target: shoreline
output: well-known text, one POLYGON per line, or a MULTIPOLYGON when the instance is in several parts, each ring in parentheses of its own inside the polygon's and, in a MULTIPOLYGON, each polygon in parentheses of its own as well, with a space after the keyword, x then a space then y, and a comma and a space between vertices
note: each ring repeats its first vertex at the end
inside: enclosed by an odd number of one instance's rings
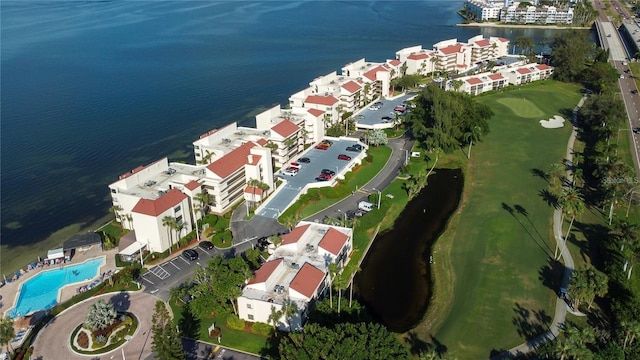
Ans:
POLYGON ((588 27, 584 26, 570 26, 548 25, 537 25, 533 24, 529 25, 523 24, 503 24, 491 22, 483 22, 481 23, 475 22, 471 23, 460 23, 456 24, 457 27, 461 27, 498 28, 504 28, 527 29, 527 28, 534 29, 539 29, 562 30, 569 30, 574 29, 583 30, 587 30, 591 29, 591 26, 588 27))

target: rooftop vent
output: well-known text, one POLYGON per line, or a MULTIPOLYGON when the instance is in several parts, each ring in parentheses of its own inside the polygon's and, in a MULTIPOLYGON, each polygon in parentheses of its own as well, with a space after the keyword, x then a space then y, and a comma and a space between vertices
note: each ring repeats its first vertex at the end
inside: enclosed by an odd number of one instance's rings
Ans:
POLYGON ((315 248, 315 246, 311 244, 307 244, 306 247, 306 251, 309 252, 313 251, 315 248))
POLYGON ((148 180, 144 185, 148 187, 155 185, 157 182, 153 180, 148 180))
POLYGON ((222 141, 225 145, 226 144, 231 143, 231 139, 227 138, 223 138, 222 141))
POLYGON ((292 263, 291 266, 292 269, 296 269, 296 270, 300 268, 300 265, 296 263, 292 263))

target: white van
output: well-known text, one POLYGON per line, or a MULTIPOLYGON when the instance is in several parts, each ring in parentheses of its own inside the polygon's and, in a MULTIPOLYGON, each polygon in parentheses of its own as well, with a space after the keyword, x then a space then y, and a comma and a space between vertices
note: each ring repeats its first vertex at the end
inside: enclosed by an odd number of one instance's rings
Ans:
POLYGON ((376 208, 377 207, 373 204, 365 201, 361 201, 358 203, 358 207, 360 210, 368 212, 376 208))

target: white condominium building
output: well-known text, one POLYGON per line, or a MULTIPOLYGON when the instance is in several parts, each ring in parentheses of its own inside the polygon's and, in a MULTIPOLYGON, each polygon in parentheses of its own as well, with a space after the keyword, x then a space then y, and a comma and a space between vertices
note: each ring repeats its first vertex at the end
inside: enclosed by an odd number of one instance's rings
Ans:
POLYGON ((254 277, 244 288, 242 294, 237 300, 239 317, 247 321, 271 324, 270 318, 272 310, 281 311, 287 307, 295 306, 295 310, 288 317, 284 312, 276 322, 279 329, 286 331, 300 330, 313 303, 324 294, 329 282, 328 276, 330 264, 335 263, 340 270, 349 260, 349 256, 352 250, 353 229, 302 221, 290 233, 281 236, 282 242, 268 259, 255 273, 254 277))

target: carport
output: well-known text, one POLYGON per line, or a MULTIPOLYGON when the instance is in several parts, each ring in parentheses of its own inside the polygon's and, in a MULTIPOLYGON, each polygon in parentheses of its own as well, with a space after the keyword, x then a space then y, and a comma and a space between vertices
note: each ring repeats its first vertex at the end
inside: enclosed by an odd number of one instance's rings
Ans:
POLYGON ((143 243, 136 240, 135 231, 132 231, 122 236, 118 245, 119 255, 121 260, 127 262, 132 262, 136 260, 140 254, 142 249, 147 245, 143 243))

